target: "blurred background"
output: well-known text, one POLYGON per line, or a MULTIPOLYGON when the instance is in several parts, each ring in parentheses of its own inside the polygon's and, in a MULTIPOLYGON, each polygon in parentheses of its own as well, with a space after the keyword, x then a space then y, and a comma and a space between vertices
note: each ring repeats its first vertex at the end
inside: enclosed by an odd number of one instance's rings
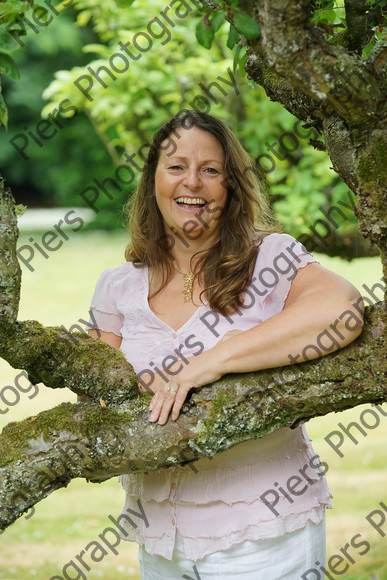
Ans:
MULTIPOLYGON (((3 94, 9 110, 8 129, 0 131, 0 171, 18 202, 29 207, 20 220, 19 246, 23 272, 20 319, 35 319, 46 325, 63 325, 67 328, 88 319, 88 307, 100 271, 124 262, 123 251, 128 240, 122 208, 135 189, 141 171, 128 158, 142 167, 141 153, 159 125, 182 108, 200 108, 225 120, 257 162, 264 188, 284 230, 306 242, 321 263, 352 281, 364 296, 369 296, 363 286, 380 283, 382 273, 377 251, 362 240, 352 208, 353 196, 331 168, 328 154, 309 145, 309 138, 323 140, 312 128, 305 128, 279 104, 269 101, 263 90, 245 77, 243 48, 237 55, 227 45, 230 31, 219 14, 212 20, 217 32, 209 51, 196 40, 202 33, 204 12, 191 1, 169 10, 170 23, 160 15, 167 5, 159 0, 116 1, 108 0, 76 0, 46 15, 48 24, 33 28, 25 22, 25 35, 16 40, 4 37, 20 72, 20 81, 3 78, 3 94), (147 31, 153 45, 121 73, 100 73, 101 82, 91 73, 103 65, 112 71, 110 59, 114 53, 123 54, 120 43, 133 42, 134 34, 147 31), (56 250, 41 252, 43 235, 56 226, 63 231, 62 244, 56 250), (132 168, 116 174, 120 165, 132 168)), ((21 517, 0 539, 0 579, 45 579, 62 573, 62 568, 102 532, 109 523, 108 515, 117 517, 123 504, 123 492, 115 479, 98 485, 76 480, 37 505, 33 517, 21 517)), ((359 436, 357 446, 348 437, 341 450, 346 454, 341 460, 324 439, 339 423, 358 422, 363 406, 352 410, 316 419, 307 424, 315 449, 329 465, 328 480, 334 496, 334 510, 328 511, 328 555, 337 554, 358 533, 371 544, 364 556, 357 550, 351 551, 354 562, 343 577, 350 580, 387 579, 384 561, 385 541, 364 518, 383 500, 385 453, 382 436, 387 420, 382 414, 380 425, 359 436)), ((121 542, 118 556, 110 554, 84 575, 89 579, 139 579, 136 544, 121 542)), ((56 392, 40 385, 38 394, 30 399, 31 393, 20 393, 20 400, 0 416, 0 427, 67 400, 76 400, 71 391, 56 392)), ((0 360, 0 389, 13 384, 17 372, 0 360)), ((114 66, 123 67, 117 56, 114 66)), ((68 577, 77 580, 74 570, 68 577)))

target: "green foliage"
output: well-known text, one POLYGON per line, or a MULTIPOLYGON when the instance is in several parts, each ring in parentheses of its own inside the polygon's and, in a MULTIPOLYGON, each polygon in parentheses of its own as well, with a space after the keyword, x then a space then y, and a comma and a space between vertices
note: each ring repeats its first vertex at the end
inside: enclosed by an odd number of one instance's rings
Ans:
POLYGON ((13 50, 16 48, 15 41, 9 33, 8 31, 3 28, 0 28, 0 47, 4 50, 13 50))
POLYGON ((212 45, 213 41, 215 37, 215 32, 214 28, 211 23, 207 20, 203 19, 198 22, 195 29, 196 37, 197 41, 203 46, 208 49, 210 49, 212 45))
MULTIPOLYGON (((10 126, 7 132, 0 131, 0 158, 2 163, 1 172, 13 189, 17 199, 30 205, 31 193, 37 196, 37 203, 53 205, 78 206, 82 203, 79 193, 94 178, 103 179, 114 171, 114 164, 105 146, 96 135, 93 127, 84 113, 80 111, 71 121, 56 115, 58 125, 52 124, 52 138, 42 141, 43 146, 39 146, 26 131, 25 128, 38 138, 36 130, 38 124, 41 120, 41 111, 45 103, 41 95, 58 68, 65 68, 71 66, 73 62, 86 63, 88 58, 82 52, 82 45, 92 39, 90 31, 74 26, 70 11, 65 11, 39 34, 31 33, 25 40, 26 46, 14 51, 14 57, 21 72, 21 79, 17 84, 4 76, 3 82, 5 98, 9 109, 10 126), (18 135, 27 135, 29 142, 25 152, 29 159, 23 159, 8 141, 18 135)), ((4 114, 3 123, 7 122, 7 113, 0 96, 0 117, 4 114)), ((46 116, 53 111, 52 105, 47 112, 46 116)), ((113 210, 106 207, 107 214, 113 210)), ((120 201, 124 202, 123 194, 120 201)))
POLYGON ((247 60, 247 46, 237 45, 234 55, 233 62, 233 70, 234 74, 238 69, 240 75, 243 77, 246 75, 244 68, 244 66, 247 60))
MULTIPOLYGON (((46 120, 65 98, 78 110, 77 116, 70 122, 63 119, 64 128, 42 148, 30 141, 31 162, 23 162, 8 143, 5 135, 0 136, 0 154, 7 167, 6 174, 10 182, 20 187, 28 180, 36 190, 44 191, 48 199, 62 205, 87 205, 79 194, 86 188, 107 178, 115 179, 116 165, 127 164, 124 156, 133 156, 140 168, 139 150, 165 120, 183 108, 206 110, 226 121, 261 167, 261 171, 270 187, 270 199, 284 228, 295 235, 309 231, 309 226, 321 216, 320 206, 326 209, 339 200, 347 201, 346 188, 331 169, 327 153, 312 149, 307 138, 296 136, 293 150, 285 150, 279 143, 291 143, 285 133, 294 134, 295 119, 279 104, 270 102, 261 88, 248 81, 245 76, 246 38, 259 33, 251 17, 238 17, 240 31, 225 21, 226 10, 237 9, 237 2, 222 2, 220 9, 209 11, 192 6, 191 11, 172 9, 167 13, 173 24, 168 25, 159 15, 165 8, 164 0, 137 0, 129 7, 130 2, 120 7, 115 0, 74 0, 76 27, 71 23, 69 8, 37 36, 30 33, 17 61, 23 72, 19 86, 7 81, 6 90, 11 112, 12 135, 27 127, 33 131, 43 104, 42 95, 47 101, 42 114, 46 120), (126 43, 134 53, 133 40, 136 34, 145 32, 149 35, 149 22, 158 20, 160 24, 154 23, 151 49, 140 54, 124 73, 114 72, 114 79, 106 73, 100 74, 107 88, 93 77, 87 67, 95 71, 103 65, 111 70, 110 60, 115 53, 123 54, 120 43, 126 43), (84 74, 93 81, 93 87, 85 94, 74 84, 84 74), (238 95, 231 85, 228 70, 236 77, 238 95), (212 97, 204 90, 210 86, 212 97)), ((94 226, 107 229, 120 227, 122 221, 121 208, 137 184, 141 171, 136 169, 134 182, 119 189, 110 188, 111 199, 100 192, 94 226)), ((342 8, 331 2, 314 2, 313 10, 314 25, 319 23, 324 11, 336 13, 336 24, 345 16, 342 8)), ((354 215, 349 215, 341 227, 350 230, 356 227, 354 215)), ((306 135, 317 137, 309 131, 302 131, 306 135)), ((0 102, 0 115, 5 114, 0 102)), ((87 78, 81 85, 87 87, 87 78)))
POLYGON ((226 44, 228 48, 233 49, 239 39, 239 34, 232 24, 230 24, 229 32, 226 44))
POLYGON ((27 1, 21 0, 6 0, 6 2, 1 3, 0 10, 0 24, 17 21, 26 12, 32 8, 31 3, 27 1))
MULTIPOLYGON (((342 1, 328 0, 317 0, 311 2, 311 22, 324 31, 329 39, 334 43, 341 43, 347 32, 347 22, 344 4, 342 1)), ((386 32, 383 31, 383 26, 387 25, 387 0, 367 0, 370 10, 377 6, 381 8, 381 13, 379 26, 373 28, 371 38, 362 51, 362 55, 366 60, 370 55, 372 50, 377 42, 386 37, 386 32)))
POLYGON ((4 125, 6 128, 8 124, 8 112, 6 104, 2 95, 1 86, 1 77, 0 80, 0 124, 4 125))
POLYGON ((195 30, 196 38, 199 44, 203 46, 208 49, 210 49, 212 45, 215 38, 215 33, 218 31, 225 21, 225 15, 224 11, 216 11, 214 12, 207 12, 201 20, 197 24, 195 30))
POLYGON ((255 39, 260 36, 260 29, 259 25, 252 17, 247 14, 243 12, 236 12, 234 19, 234 27, 249 40, 255 39))
POLYGON ((121 8, 128 8, 133 4, 135 0, 117 0, 117 6, 121 8))
POLYGON ((6 74, 11 78, 16 81, 20 79, 20 74, 15 62, 7 53, 0 51, 0 74, 6 74))

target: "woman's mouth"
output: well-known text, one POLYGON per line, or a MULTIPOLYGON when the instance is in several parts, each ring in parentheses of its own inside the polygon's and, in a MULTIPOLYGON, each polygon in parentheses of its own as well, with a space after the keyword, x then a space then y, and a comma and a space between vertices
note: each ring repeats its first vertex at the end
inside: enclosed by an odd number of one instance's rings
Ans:
POLYGON ((179 197, 174 199, 176 200, 174 200, 181 208, 186 209, 191 211, 195 211, 200 209, 204 207, 207 203, 207 201, 200 197, 186 197, 183 196, 179 197))

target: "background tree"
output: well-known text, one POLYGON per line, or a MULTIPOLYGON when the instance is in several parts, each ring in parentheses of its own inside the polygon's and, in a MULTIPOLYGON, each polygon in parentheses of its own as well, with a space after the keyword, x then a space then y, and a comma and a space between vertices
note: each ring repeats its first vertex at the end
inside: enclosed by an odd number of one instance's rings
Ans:
MULTIPOLYGON (((0 156, 5 164, 4 175, 14 187, 16 199, 24 203, 20 188, 44 192, 47 202, 64 205, 86 205, 80 193, 94 181, 114 176, 114 166, 124 162, 124 154, 134 155, 163 121, 182 108, 196 106, 205 110, 206 106, 198 97, 205 94, 201 86, 207 86, 220 76, 229 80, 227 69, 233 70, 238 87, 238 96, 232 87, 223 84, 225 95, 215 88, 213 93, 218 102, 210 101, 211 111, 230 123, 247 149, 258 161, 257 167, 268 187, 270 200, 285 230, 297 237, 311 234, 310 249, 347 258, 378 253, 359 233, 356 218, 350 208, 328 232, 321 224, 316 226, 322 237, 310 231, 310 225, 324 217, 321 208, 326 212, 339 201, 348 205, 347 187, 330 167, 330 160, 324 152, 309 146, 310 137, 320 147, 318 130, 312 125, 305 129, 299 124, 296 133, 294 127, 297 119, 278 104, 268 100, 262 88, 252 84, 245 74, 246 42, 226 20, 226 5, 209 12, 197 2, 182 3, 178 13, 185 18, 172 17, 173 27, 161 18, 172 34, 171 39, 154 24, 152 29, 162 38, 154 40, 151 50, 143 54, 137 68, 133 67, 114 81, 105 74, 108 90, 95 81, 90 93, 92 102, 73 84, 81 75, 89 73, 87 67, 109 66, 109 57, 120 48, 117 43, 129 41, 166 7, 162 0, 123 2, 92 0, 87 2, 75 0, 37 36, 27 27, 27 37, 20 40, 26 45, 23 49, 7 34, 7 46, 19 48, 14 53, 22 74, 23 87, 17 88, 14 82, 6 84, 7 101, 12 119, 12 133, 0 135, 0 156), (34 97, 23 104, 26 114, 32 114, 34 128, 40 117, 41 94, 48 81, 47 71, 56 69, 56 78, 43 94, 49 101, 42 114, 45 118, 66 98, 80 111, 71 123, 63 116, 64 130, 41 147, 31 139, 28 148, 29 160, 23 159, 7 141, 22 130, 27 121, 20 108, 20 95, 27 87, 31 73, 42 82, 34 82, 34 97), (61 51, 71 44, 71 59, 77 65, 67 71, 67 59, 54 53, 60 48, 56 38, 61 38, 61 51), (61 180, 61 170, 69 176, 61 180)), ((114 191, 113 199, 100 195, 93 227, 120 228, 122 205, 137 183, 138 175, 136 171, 135 181, 120 191, 114 191)), ((344 9, 314 13, 313 18, 336 18, 335 24, 343 26, 344 9)))
MULTIPOLYGON (((23 24, 16 22, 14 36, 9 23, 2 23, 0 30, 0 42, 3 56, 14 59, 14 69, 4 68, 5 72, 14 71, 13 78, 2 75, 3 93, 7 106, 10 121, 8 130, 0 132, 0 160, 3 176, 12 187, 13 193, 18 202, 32 207, 79 206, 79 192, 85 180, 86 168, 92 168, 94 177, 100 180, 114 171, 114 163, 105 145, 96 134, 93 126, 84 112, 80 111, 72 118, 61 117, 46 134, 52 138, 46 141, 38 137, 37 126, 42 120, 41 111, 46 103, 42 95, 57 70, 67 68, 75 62, 86 65, 89 57, 82 50, 83 46, 93 41, 95 36, 92 30, 86 27, 78 27, 74 24, 75 14, 71 7, 67 7, 46 26, 37 27, 32 17, 30 4, 24 3, 30 8, 25 17, 39 32, 35 33, 31 27, 25 24, 25 35, 19 36, 23 24), (20 72, 20 80, 15 81, 17 68, 20 72)), ((112 215, 114 208, 103 206, 104 212, 113 223, 112 215)), ((128 196, 127 190, 116 202, 123 204, 128 196)), ((117 209, 114 218, 119 224, 121 217, 117 209)), ((44 117, 53 111, 53 106, 44 117)), ((0 2, 0 15, 3 7, 0 2)), ((42 7, 48 7, 42 2, 42 7)))

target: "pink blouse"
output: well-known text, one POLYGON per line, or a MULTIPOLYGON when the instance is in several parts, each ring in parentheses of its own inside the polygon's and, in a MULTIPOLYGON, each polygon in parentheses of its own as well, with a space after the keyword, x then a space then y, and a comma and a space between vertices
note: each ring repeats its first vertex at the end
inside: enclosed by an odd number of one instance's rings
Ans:
MULTIPOLYGON (((123 475, 119 478, 127 495, 121 522, 122 538, 144 544, 147 552, 171 559, 177 529, 183 538, 185 554, 188 559, 195 560, 243 541, 277 537, 304 527, 309 520, 315 523, 322 521, 325 507, 331 507, 331 495, 326 483, 324 465, 314 452, 304 426, 295 429, 283 428, 259 439, 246 441, 210 458, 202 458, 190 465, 172 467, 152 473, 123 475), (129 518, 130 510, 139 513, 139 500, 146 518, 129 518)), ((98 329, 122 336, 121 349, 139 377, 144 373, 157 372, 164 374, 174 358, 183 360, 211 348, 230 330, 246 331, 281 311, 296 272, 315 260, 298 241, 286 234, 271 234, 264 238, 259 250, 251 283, 245 293, 244 307, 229 316, 223 316, 211 311, 207 303, 201 305, 181 328, 175 331, 153 313, 148 304, 148 268, 135 268, 131 262, 103 271, 97 283, 91 306, 98 329)))

